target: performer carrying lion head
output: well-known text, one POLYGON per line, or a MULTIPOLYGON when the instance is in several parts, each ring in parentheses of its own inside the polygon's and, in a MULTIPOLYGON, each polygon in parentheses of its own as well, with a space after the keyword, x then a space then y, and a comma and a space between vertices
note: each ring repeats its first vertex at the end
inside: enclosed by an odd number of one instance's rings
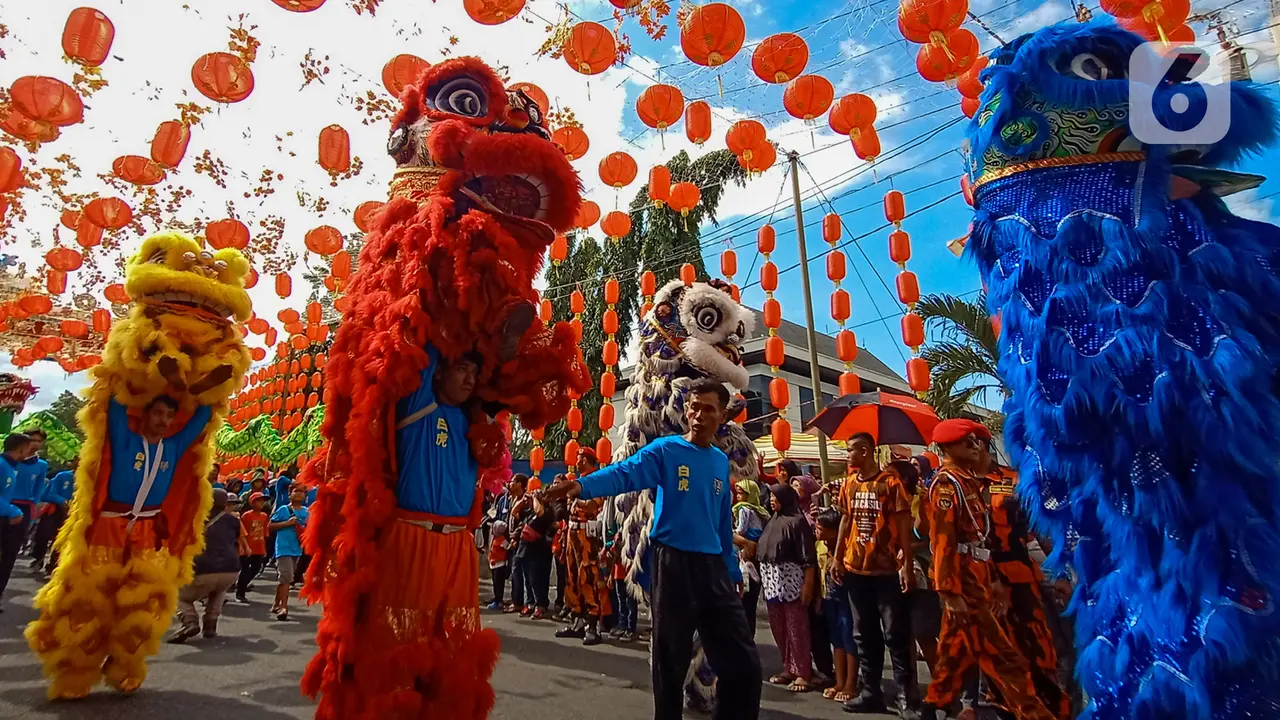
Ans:
POLYGON ((192 562, 204 544, 202 525, 211 504, 211 485, 204 480, 212 465, 211 437, 225 415, 229 396, 240 387, 251 359, 233 320, 247 321, 252 309, 243 285, 250 265, 237 250, 206 251, 195 239, 176 233, 161 233, 146 239, 126 268, 126 289, 134 301, 127 317, 112 329, 102 363, 90 370, 93 382, 78 420, 85 433, 68 520, 56 542, 61 558, 51 580, 34 599, 41 616, 29 625, 25 634, 50 679, 49 698, 84 698, 101 680, 122 693, 137 690, 147 675, 146 658, 155 653, 175 610, 177 588, 192 579, 192 562))
POLYGON ((325 450, 300 478, 321 487, 305 541, 314 558, 308 577, 308 598, 325 606, 317 637, 319 649, 304 675, 303 691, 319 698, 318 718, 445 718, 463 720, 486 717, 495 700, 489 681, 499 651, 496 634, 479 628, 478 561, 470 530, 478 525, 482 503, 477 480, 480 469, 498 463, 508 440, 494 414, 509 410, 531 428, 554 422, 567 413, 570 391, 584 392, 590 381, 571 326, 544 327, 535 315, 533 282, 557 230, 569 229, 580 205, 579 180, 560 149, 550 142, 540 108, 523 92, 506 90, 495 72, 475 58, 457 58, 433 66, 403 92, 387 150, 398 165, 388 202, 373 220, 350 291, 351 304, 336 335, 326 370, 325 450))

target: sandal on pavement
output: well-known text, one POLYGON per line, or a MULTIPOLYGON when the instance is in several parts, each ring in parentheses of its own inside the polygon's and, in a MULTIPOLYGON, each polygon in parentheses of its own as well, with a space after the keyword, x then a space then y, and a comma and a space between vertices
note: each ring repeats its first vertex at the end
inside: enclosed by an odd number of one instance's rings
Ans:
POLYGON ((852 699, 852 694, 840 691, 835 693, 831 699, 842 704, 852 699))
POLYGON ((807 681, 802 678, 797 678, 785 687, 787 690, 794 693, 804 693, 808 692, 812 689, 808 681, 807 681))
POLYGON ((824 699, 830 700, 834 699, 837 692, 836 688, 828 688, 823 691, 822 695, 824 699))
POLYGON ((769 678, 768 683, 775 685, 787 685, 795 680, 794 676, 791 676, 784 673, 779 673, 769 678))

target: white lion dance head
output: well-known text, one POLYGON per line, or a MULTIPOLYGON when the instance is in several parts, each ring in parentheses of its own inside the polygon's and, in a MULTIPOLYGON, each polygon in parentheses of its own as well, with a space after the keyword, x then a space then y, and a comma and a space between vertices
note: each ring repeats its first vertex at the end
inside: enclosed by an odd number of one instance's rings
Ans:
POLYGON ((754 328, 755 316, 730 296, 727 285, 719 280, 687 286, 681 281, 675 280, 663 286, 655 296, 653 309, 644 317, 639 330, 639 363, 650 381, 662 377, 669 382, 679 377, 698 378, 708 376, 742 390, 748 383, 748 373, 741 363, 741 344, 754 328))

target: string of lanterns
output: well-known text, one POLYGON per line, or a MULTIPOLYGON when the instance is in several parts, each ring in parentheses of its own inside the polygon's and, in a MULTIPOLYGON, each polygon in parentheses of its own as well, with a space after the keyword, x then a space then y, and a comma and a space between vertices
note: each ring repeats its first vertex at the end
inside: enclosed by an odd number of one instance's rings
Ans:
POLYGON ((902 342, 912 350, 912 358, 908 360, 906 369, 908 384, 918 395, 922 395, 931 387, 928 363, 920 356, 920 347, 924 341, 924 321, 915 310, 920 297, 919 284, 915 273, 906 269, 906 264, 911 254, 910 237, 901 227, 906 215, 904 194, 897 190, 891 190, 883 197, 884 217, 895 226, 889 237, 889 256, 901 269, 896 278, 896 286, 899 300, 908 308, 901 321, 902 342))
POLYGON ((836 335, 837 358, 844 363, 845 368, 839 379, 839 395, 854 394, 860 392, 860 381, 854 370, 854 364, 858 351, 856 337, 852 330, 846 329, 846 324, 851 315, 851 300, 848 292, 842 288, 842 282, 847 274, 847 259, 845 253, 836 246, 842 236, 842 222, 839 216, 833 212, 824 216, 822 227, 823 240, 829 245, 826 264, 827 277, 833 282, 833 291, 831 297, 831 314, 839 329, 836 335))
POLYGON ((785 343, 777 333, 781 323, 781 303, 773 296, 778 286, 778 268, 770 258, 776 247, 776 233, 771 225, 765 224, 757 232, 757 248, 764 260, 760 272, 760 285, 766 296, 763 306, 763 317, 767 332, 765 347, 765 359, 771 370, 773 377, 769 385, 770 401, 777 411, 777 416, 771 424, 771 438, 774 448, 783 456, 791 447, 791 425, 785 414, 791 398, 789 386, 785 378, 779 377, 779 368, 785 360, 785 343))
POLYGON ((616 390, 616 368, 619 361, 619 345, 615 337, 619 327, 619 319, 616 309, 620 294, 619 282, 611 276, 604 284, 604 296, 606 308, 602 318, 602 328, 605 334, 605 340, 602 350, 603 371, 600 377, 600 392, 602 399, 598 417, 598 425, 601 435, 596 445, 596 453, 601 463, 606 464, 610 462, 612 455, 612 445, 609 434, 615 423, 615 409, 611 400, 616 390))

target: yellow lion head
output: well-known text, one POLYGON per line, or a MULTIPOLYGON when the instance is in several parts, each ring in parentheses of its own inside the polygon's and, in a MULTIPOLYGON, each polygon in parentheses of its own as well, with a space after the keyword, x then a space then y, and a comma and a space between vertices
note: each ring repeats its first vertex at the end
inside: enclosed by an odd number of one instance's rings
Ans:
POLYGON ((192 238, 176 232, 161 232, 146 238, 138 251, 128 262, 126 269, 126 290, 132 299, 142 304, 163 305, 208 313, 224 319, 248 320, 252 312, 250 299, 243 286, 250 270, 249 261, 237 250, 228 247, 212 253, 192 238))

